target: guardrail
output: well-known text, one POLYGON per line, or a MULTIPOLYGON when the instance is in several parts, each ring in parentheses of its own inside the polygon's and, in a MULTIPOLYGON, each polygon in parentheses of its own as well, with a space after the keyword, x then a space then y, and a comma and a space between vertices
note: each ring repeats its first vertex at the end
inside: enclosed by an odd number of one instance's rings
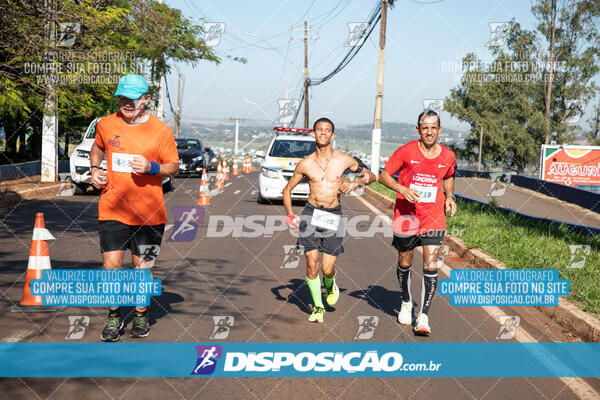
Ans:
MULTIPOLYGON (((527 176, 514 174, 511 173, 510 184, 536 191, 536 192, 578 205, 589 210, 600 213, 600 193, 585 190, 539 179, 527 176)), ((481 172, 457 169, 456 172, 456 177, 475 177, 489 179, 492 173, 488 172, 481 172)))
MULTIPOLYGON (((14 180, 41 174, 41 162, 40 160, 34 161, 14 164, 0 165, 0 181, 14 180)), ((69 160, 59 160, 58 173, 69 172, 69 160)))

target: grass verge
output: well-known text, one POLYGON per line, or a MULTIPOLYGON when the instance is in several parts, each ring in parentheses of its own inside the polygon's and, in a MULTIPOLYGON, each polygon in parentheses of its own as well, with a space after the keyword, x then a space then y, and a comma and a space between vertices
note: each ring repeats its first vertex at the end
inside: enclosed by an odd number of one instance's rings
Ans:
MULTIPOLYGON (((459 200, 457 213, 451 218, 447 218, 447 231, 461 238, 468 247, 479 249, 513 269, 558 269, 560 279, 569 279, 571 294, 567 297, 576 303, 582 310, 594 313, 596 317, 600 317, 600 237, 596 236, 587 237, 569 232, 565 227, 552 227, 542 222, 534 222, 523 218, 515 214, 503 212, 492 207, 459 200), (571 248, 574 245, 590 246, 590 252, 586 255, 581 252, 572 257, 571 248), (581 260, 584 255, 585 261, 583 268, 569 268, 575 260, 581 260)), ((395 198, 395 192, 376 182, 369 187, 391 198, 395 198)))

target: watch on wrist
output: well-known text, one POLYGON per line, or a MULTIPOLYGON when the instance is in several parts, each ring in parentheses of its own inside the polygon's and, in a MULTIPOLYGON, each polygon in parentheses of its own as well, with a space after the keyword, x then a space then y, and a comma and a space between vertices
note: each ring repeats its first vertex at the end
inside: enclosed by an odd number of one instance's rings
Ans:
POLYGON ((456 196, 454 194, 451 194, 446 196, 447 198, 449 197, 453 199, 455 202, 456 200, 456 196))
POLYGON ((90 167, 90 170, 95 168, 100 169, 102 169, 98 166, 94 165, 90 167))

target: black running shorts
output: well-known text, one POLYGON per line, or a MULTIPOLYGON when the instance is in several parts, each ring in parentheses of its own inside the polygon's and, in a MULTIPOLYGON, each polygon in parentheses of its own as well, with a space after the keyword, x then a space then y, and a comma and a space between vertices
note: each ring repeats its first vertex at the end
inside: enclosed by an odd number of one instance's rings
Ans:
POLYGON ((402 252, 406 252, 410 251, 419 246, 441 246, 443 238, 445 235, 445 230, 438 231, 432 231, 424 233, 419 235, 409 236, 401 236, 395 234, 393 240, 392 244, 398 251, 402 252))
POLYGON ((100 239, 101 252, 125 250, 129 249, 134 255, 141 256, 140 245, 147 246, 160 246, 165 226, 164 224, 156 225, 147 225, 139 226, 127 225, 115 220, 103 221, 98 220, 98 228, 100 239))
POLYGON ((340 204, 336 207, 332 208, 317 207, 307 202, 305 207, 300 216, 299 230, 297 244, 298 246, 302 246, 305 253, 316 249, 323 253, 335 256, 345 252, 342 244, 344 233, 344 222, 340 204), (316 210, 329 213, 337 216, 338 226, 337 230, 329 229, 313 225, 313 215, 316 210))

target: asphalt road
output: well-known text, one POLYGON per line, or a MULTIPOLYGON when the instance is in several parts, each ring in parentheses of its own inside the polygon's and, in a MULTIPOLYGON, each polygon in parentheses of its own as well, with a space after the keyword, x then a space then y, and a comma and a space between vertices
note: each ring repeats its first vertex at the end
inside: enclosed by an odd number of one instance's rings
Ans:
POLYGON ((541 194, 531 190, 512 185, 502 185, 496 186, 490 179, 474 178, 456 178, 455 192, 471 197, 488 202, 494 199, 501 205, 525 214, 555 220, 600 228, 600 214, 591 211, 573 204, 559 200, 555 198, 541 194))
MULTIPOLYGON (((361 340, 379 342, 496 342, 500 327, 498 312, 520 316, 521 324, 513 341, 565 342, 577 341, 536 309, 523 307, 492 310, 479 307, 450 307, 447 297, 436 296, 430 312, 431 337, 416 337, 410 328, 397 324, 400 294, 396 278, 396 253, 389 238, 380 233, 370 238, 347 237, 344 243, 345 253, 339 257, 337 265, 341 297, 335 308, 328 307, 324 324, 312 324, 307 321, 311 299, 304 281, 305 270, 302 260, 296 268, 281 268, 284 261, 284 246, 295 244, 295 239, 286 230, 256 237, 208 237, 208 226, 212 218, 282 216, 284 212, 281 204, 261 205, 256 203, 257 173, 232 179, 225 191, 211 199, 213 207, 206 209, 195 238, 192 242, 165 242, 174 227, 168 228, 154 272, 154 278, 162 279, 163 295, 153 298, 150 309, 151 329, 147 342, 353 342, 361 340), (214 339, 214 316, 230 316, 235 319, 226 339, 214 339), (358 316, 376 316, 379 322, 369 339, 360 338, 358 316)), ((239 378, 170 379, 156 378, 8 378, 0 379, 1 398, 105 399, 110 398, 198 398, 234 399, 241 398, 305 398, 309 396, 332 399, 398 398, 425 399, 576 399, 584 391, 600 396, 600 379, 514 378, 239 378)), ((98 342, 107 314, 104 308, 72 307, 58 313, 25 314, 8 312, 8 307, 20 301, 36 212, 44 212, 46 226, 57 239, 49 243, 53 268, 101 268, 96 222, 98 197, 86 195, 24 202, 0 213, 0 341, 45 342, 68 342, 69 316, 89 316, 90 324, 80 342, 98 342)), ((175 192, 166 195, 169 223, 173 223, 172 207, 196 204, 199 178, 178 178, 175 192)), ((359 198, 345 197, 342 205, 347 216, 369 216, 360 226, 367 226, 374 217, 373 211, 359 198)), ((412 284, 413 297, 419 302, 422 263, 416 256, 412 284)), ((446 260, 450 267, 466 267, 464 261, 451 254, 446 260)), ((128 322, 121 340, 125 342, 140 341, 127 336, 132 325, 128 322)), ((302 204, 293 207, 299 213, 302 204)))

